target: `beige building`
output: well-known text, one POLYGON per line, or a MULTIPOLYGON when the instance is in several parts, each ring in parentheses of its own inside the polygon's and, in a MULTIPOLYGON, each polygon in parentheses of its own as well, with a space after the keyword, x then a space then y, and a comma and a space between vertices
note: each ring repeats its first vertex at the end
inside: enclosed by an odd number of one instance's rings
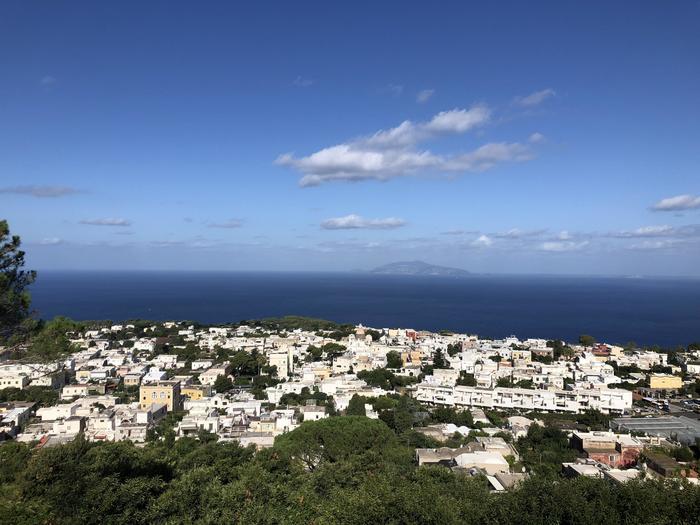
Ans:
POLYGON ((130 373, 125 375, 123 380, 124 382, 124 386, 129 387, 139 386, 141 382, 142 378, 142 374, 138 373, 130 373))
POLYGON ((294 365, 292 351, 292 347, 290 346, 285 349, 280 349, 268 354, 269 365, 277 367, 277 377, 282 378, 287 378, 289 374, 294 372, 294 365))
POLYGON ((653 389, 677 389, 682 388, 683 385, 681 377, 672 375, 664 374, 651 374, 649 377, 649 387, 653 389))
POLYGON ((405 351, 401 352, 401 357, 404 367, 408 365, 421 365, 421 360, 423 356, 421 350, 411 350, 409 351, 405 351))
POLYGON ((23 389, 29 385, 30 381, 26 375, 22 374, 16 374, 10 375, 6 375, 0 376, 0 389, 10 388, 14 388, 23 389))
POLYGON ((227 362, 225 363, 213 366, 199 375, 198 379, 201 384, 206 385, 213 386, 217 379, 221 375, 226 376, 230 373, 231 369, 231 364, 227 362))
POLYGON ((180 385, 179 381, 161 381, 153 384, 141 385, 140 390, 140 408, 144 410, 150 408, 152 404, 161 404, 166 405, 168 411, 176 411, 182 409, 182 403, 180 385))
POLYGON ((207 397, 211 396, 211 387, 207 385, 187 385, 181 389, 182 396, 186 396, 192 400, 198 400, 207 397))

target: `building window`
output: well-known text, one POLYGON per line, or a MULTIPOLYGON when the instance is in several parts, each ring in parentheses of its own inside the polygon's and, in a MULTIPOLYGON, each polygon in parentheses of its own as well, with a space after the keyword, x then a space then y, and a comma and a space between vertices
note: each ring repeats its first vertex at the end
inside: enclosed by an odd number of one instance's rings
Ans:
POLYGON ((152 395, 152 399, 157 399, 157 392, 153 392, 152 395))

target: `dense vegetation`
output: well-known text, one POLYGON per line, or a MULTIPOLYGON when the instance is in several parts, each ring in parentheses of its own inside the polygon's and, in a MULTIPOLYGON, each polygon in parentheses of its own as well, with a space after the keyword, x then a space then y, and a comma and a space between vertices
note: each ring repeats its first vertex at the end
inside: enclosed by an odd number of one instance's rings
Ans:
POLYGON ((30 306, 31 302, 28 287, 35 279, 36 275, 34 271, 24 270, 24 262, 25 252, 20 249, 21 243, 20 237, 16 235, 11 235, 8 223, 4 220, 0 220, 0 343, 8 342, 13 343, 19 334, 31 330, 30 317, 30 306))
MULTIPOLYGON (((528 480, 517 489, 504 494, 490 494, 485 479, 456 473, 442 467, 415 467, 413 450, 381 421, 360 417, 337 417, 303 424, 299 429, 278 438, 274 448, 256 453, 235 444, 185 438, 175 441, 168 434, 140 448, 126 442, 97 444, 79 439, 67 445, 35 451, 14 442, 0 447, 0 523, 25 524, 45 523, 60 524, 241 523, 358 524, 395 523, 447 524, 454 523, 561 523, 584 524, 641 523, 696 523, 700 514, 700 488, 684 485, 680 491, 676 482, 646 481, 621 485, 601 480, 584 479, 568 480, 546 475, 528 480)), ((543 434, 532 441, 557 438, 543 434)))
POLYGON ((279 318, 267 318, 259 320, 245 320, 240 323, 256 328, 262 333, 266 332, 291 331, 298 329, 314 332, 323 332, 323 334, 334 339, 339 340, 354 332, 355 328, 353 324, 342 324, 331 321, 300 316, 286 316, 279 318))

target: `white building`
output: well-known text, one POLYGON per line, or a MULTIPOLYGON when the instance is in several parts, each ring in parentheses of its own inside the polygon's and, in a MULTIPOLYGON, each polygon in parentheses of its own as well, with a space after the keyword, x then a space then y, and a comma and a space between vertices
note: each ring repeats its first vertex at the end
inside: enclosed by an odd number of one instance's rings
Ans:
POLYGON ((14 388, 23 389, 29 385, 30 381, 29 377, 23 374, 8 374, 0 376, 0 389, 10 388, 14 388))
POLYGON ((285 379, 289 377, 289 375, 294 373, 294 365, 292 352, 292 348, 291 346, 285 349, 279 349, 268 354, 269 364, 271 366, 275 366, 277 370, 277 377, 285 379))
POLYGON ((449 387, 421 383, 417 385, 415 397, 418 401, 449 406, 478 406, 492 408, 572 412, 582 412, 590 408, 599 410, 604 413, 616 412, 621 413, 632 408, 632 392, 623 389, 559 390, 549 390, 514 388, 496 388, 489 390, 463 386, 449 387))
POLYGON ((327 413, 326 415, 325 407, 321 406, 304 406, 300 408, 303 415, 303 421, 315 421, 329 417, 327 413))

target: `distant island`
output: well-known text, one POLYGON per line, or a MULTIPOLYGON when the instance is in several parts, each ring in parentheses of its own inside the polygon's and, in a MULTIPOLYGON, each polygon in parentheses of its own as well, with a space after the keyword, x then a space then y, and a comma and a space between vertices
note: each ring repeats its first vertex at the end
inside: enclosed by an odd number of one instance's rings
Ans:
POLYGON ((370 271, 374 274, 393 275, 435 276, 460 277, 466 277, 472 275, 469 271, 457 268, 434 265, 421 261, 403 261, 382 265, 370 271))

